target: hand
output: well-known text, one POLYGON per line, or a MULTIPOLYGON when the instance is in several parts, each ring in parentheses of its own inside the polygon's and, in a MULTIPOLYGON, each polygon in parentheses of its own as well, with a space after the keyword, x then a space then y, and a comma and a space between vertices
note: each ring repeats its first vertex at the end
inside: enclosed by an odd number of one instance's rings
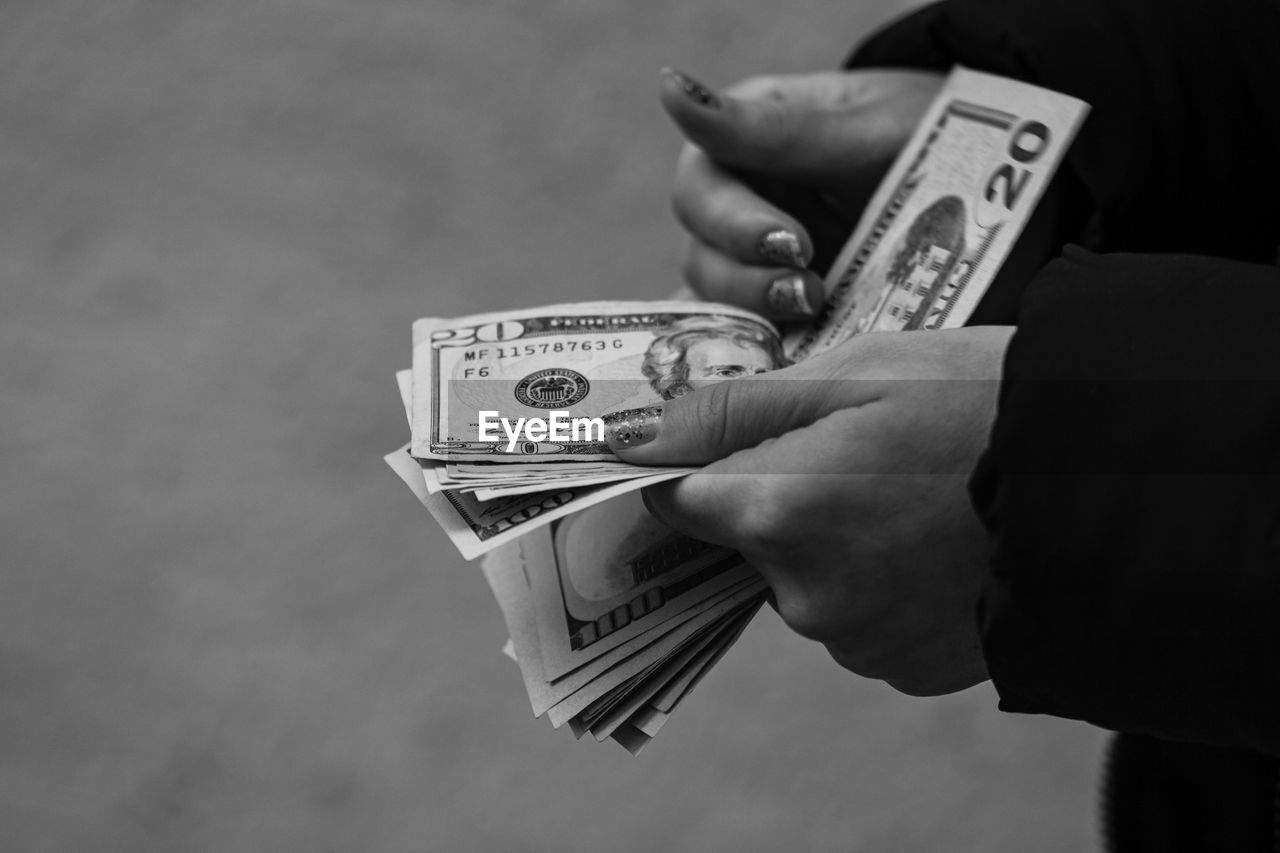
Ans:
POLYGON ((821 275, 846 241, 872 193, 942 85, 941 74, 895 70, 823 73, 752 78, 717 94, 677 71, 664 71, 661 95, 663 105, 689 140, 680 154, 673 192, 674 211, 691 236, 684 277, 704 299, 739 305, 776 320, 808 319, 824 304, 821 275), (797 274, 803 278, 803 300, 788 282, 797 274))
POLYGON ((664 403, 659 414, 620 433, 612 424, 608 440, 620 457, 637 464, 709 464, 696 474, 646 490, 646 500, 655 516, 691 536, 735 549, 770 582, 781 618, 798 633, 823 643, 840 665, 914 695, 934 695, 962 689, 986 679, 974 612, 986 566, 986 536, 968 501, 967 482, 993 424, 1003 355, 1014 330, 1010 327, 981 327, 946 331, 867 334, 801 364, 758 377, 723 382, 664 403))

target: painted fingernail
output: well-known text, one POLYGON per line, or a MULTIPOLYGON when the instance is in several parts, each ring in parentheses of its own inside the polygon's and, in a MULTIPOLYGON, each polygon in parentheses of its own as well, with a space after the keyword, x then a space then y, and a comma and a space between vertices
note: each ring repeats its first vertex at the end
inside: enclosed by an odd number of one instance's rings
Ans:
POLYGON ((605 427, 605 439, 612 450, 633 448, 647 443, 656 438, 662 413, 661 405, 624 410, 606 414, 602 417, 605 427))
POLYGON ((778 279, 770 283, 765 297, 770 309, 779 314, 811 317, 816 315, 816 309, 811 305, 806 292, 806 283, 803 276, 797 275, 778 279))
POLYGON ((670 67, 662 68, 662 73, 671 78, 679 87, 686 97, 703 107, 711 109, 719 109, 722 104, 720 97, 713 91, 685 73, 670 67))
POLYGON ((767 233, 759 240, 758 251, 761 257, 771 263, 803 269, 807 266, 803 253, 803 249, 798 236, 789 230, 779 229, 767 233))

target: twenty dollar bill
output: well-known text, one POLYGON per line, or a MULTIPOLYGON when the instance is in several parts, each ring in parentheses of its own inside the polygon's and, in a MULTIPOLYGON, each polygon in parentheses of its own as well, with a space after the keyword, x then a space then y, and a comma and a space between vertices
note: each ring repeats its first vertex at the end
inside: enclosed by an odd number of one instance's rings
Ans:
POLYGON ((787 352, 799 361, 864 332, 951 328, 963 325, 984 294, 1024 228, 1089 108, 1080 100, 1031 85, 962 68, 955 69, 879 187, 825 281, 827 304, 814 326, 787 336, 787 352))

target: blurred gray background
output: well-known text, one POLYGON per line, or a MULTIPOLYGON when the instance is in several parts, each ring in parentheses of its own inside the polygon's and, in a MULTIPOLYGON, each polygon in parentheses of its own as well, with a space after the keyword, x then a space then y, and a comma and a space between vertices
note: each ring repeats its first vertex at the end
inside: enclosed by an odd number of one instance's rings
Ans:
POLYGON ((657 68, 674 63, 719 86, 753 73, 830 67, 856 39, 906 8, 899 2, 621 2, 617 0, 258 0, 13 0, 0 6, 0 253, 4 572, 0 573, 0 851, 275 851, 646 850, 1067 851, 1096 849, 1093 801, 1101 735, 1083 725, 999 714, 989 687, 938 700, 914 700, 845 673, 766 611, 639 760, 610 744, 580 743, 530 716, 516 668, 499 653, 506 631, 477 566, 465 564, 379 458, 406 439, 392 372, 408 363, 412 319, 586 298, 661 298, 677 285, 680 243, 665 197, 679 139, 657 107, 657 68))

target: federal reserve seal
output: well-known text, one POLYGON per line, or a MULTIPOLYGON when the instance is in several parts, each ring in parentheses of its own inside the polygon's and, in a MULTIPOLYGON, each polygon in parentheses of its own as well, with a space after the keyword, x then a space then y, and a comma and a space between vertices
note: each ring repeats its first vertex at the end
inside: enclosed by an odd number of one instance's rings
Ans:
POLYGON ((559 368, 549 368, 531 374, 520 381, 515 388, 514 395, 519 402, 527 406, 543 409, 563 408, 578 403, 587 396, 590 386, 585 376, 571 369, 559 368))

